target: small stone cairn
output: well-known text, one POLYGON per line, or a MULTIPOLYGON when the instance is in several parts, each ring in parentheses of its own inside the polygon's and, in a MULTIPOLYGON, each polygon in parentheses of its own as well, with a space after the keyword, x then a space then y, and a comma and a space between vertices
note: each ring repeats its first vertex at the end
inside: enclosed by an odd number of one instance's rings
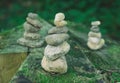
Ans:
POLYGON ((33 48, 35 47, 39 47, 43 44, 43 40, 41 40, 41 36, 40 36, 39 32, 41 28, 41 24, 39 20, 39 16, 37 14, 33 13, 29 13, 27 19, 26 17, 26 21, 23 25, 23 26, 25 30, 24 35, 24 37, 17 40, 17 42, 21 45, 33 48))
POLYGON ((88 37, 88 43, 87 44, 90 49, 95 50, 102 48, 105 43, 104 39, 101 38, 101 33, 100 33, 98 25, 102 24, 99 22, 101 21, 95 21, 91 23, 92 27, 91 26, 91 30, 88 35, 89 39, 88 37))
POLYGON ((41 65, 43 68, 45 70, 51 73, 53 73, 62 74, 67 72, 67 68, 68 68, 65 56, 69 51, 70 49, 70 45, 65 41, 68 40, 69 36, 67 33, 68 31, 67 27, 64 26, 68 23, 65 20, 64 22, 65 16, 63 13, 57 13, 55 17, 54 24, 57 26, 55 27, 54 27, 48 31, 48 37, 47 35, 45 39, 48 45, 46 47, 44 51, 44 55, 42 61, 41 60, 41 65))

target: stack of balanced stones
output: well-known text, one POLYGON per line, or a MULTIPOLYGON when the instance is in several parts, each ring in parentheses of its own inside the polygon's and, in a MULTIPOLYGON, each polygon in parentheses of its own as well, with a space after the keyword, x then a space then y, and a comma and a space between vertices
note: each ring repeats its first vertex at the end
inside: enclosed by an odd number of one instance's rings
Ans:
POLYGON ((101 33, 100 33, 98 25, 102 24, 99 22, 101 21, 93 21, 95 22, 91 22, 92 28, 91 26, 91 30, 88 35, 89 39, 88 37, 88 43, 87 44, 90 49, 95 50, 102 48, 105 43, 104 39, 101 38, 101 33))
POLYGON ((39 47, 43 44, 43 40, 41 40, 41 38, 39 34, 39 31, 41 27, 41 24, 39 20, 39 16, 37 14, 33 13, 29 13, 27 19, 26 17, 26 21, 23 26, 25 30, 24 35, 24 37, 17 40, 18 43, 25 46, 30 47, 39 47))
POLYGON ((70 46, 67 42, 66 39, 67 41, 69 37, 68 33, 67 35, 68 29, 64 26, 68 23, 65 21, 64 22, 65 16, 63 13, 57 13, 55 17, 54 24, 57 26, 55 27, 54 27, 48 31, 48 37, 47 35, 45 39, 48 45, 46 47, 44 51, 44 55, 42 61, 41 60, 41 65, 43 68, 45 70, 51 73, 55 73, 62 74, 67 72, 67 66, 68 68, 65 56, 69 51, 70 50, 70 46))

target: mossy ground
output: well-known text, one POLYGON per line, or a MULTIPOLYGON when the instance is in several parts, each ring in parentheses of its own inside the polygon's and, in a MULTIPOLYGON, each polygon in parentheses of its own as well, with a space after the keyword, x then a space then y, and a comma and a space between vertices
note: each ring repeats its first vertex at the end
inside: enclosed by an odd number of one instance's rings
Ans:
POLYGON ((78 44, 77 42, 72 40, 71 38, 69 42, 71 45, 71 49, 67 56, 66 56, 68 64, 68 69, 67 73, 63 74, 64 75, 55 74, 51 74, 43 70, 40 64, 41 64, 41 60, 43 55, 43 52, 44 48, 41 48, 40 53, 36 54, 34 53, 30 54, 26 61, 28 62, 24 62, 23 67, 19 71, 17 76, 22 75, 23 75, 29 79, 33 82, 38 83, 63 83, 61 82, 66 83, 95 83, 100 77, 100 80, 102 76, 100 74, 96 74, 96 72, 92 66, 92 65, 89 61, 88 59, 87 61, 86 55, 85 57, 79 48, 78 50, 79 46, 78 48, 78 44))
MULTIPOLYGON (((110 65, 112 67, 114 65, 118 67, 119 67, 119 61, 117 57, 119 57, 120 50, 119 49, 119 44, 117 45, 113 43, 107 42, 108 47, 106 47, 102 49, 104 50, 94 51, 90 50, 86 45, 84 38, 85 40, 84 35, 88 35, 87 34, 86 28, 80 25, 75 25, 72 30, 74 31, 75 35, 69 33, 71 37, 69 41, 67 42, 69 42, 71 46, 71 50, 70 51, 66 57, 68 57, 67 61, 69 66, 68 71, 67 73, 62 75, 57 75, 59 74, 52 75, 42 69, 40 65, 43 54, 43 50, 37 55, 31 56, 31 57, 27 63, 27 65, 24 61, 25 64, 23 64, 24 66, 21 71, 18 71, 18 74, 22 74, 26 77, 30 79, 32 82, 39 83, 63 83, 61 82, 68 83, 95 83, 97 79, 102 77, 101 75, 97 75, 95 71, 94 73, 94 67, 98 70, 102 71, 105 73, 103 74, 108 74, 107 77, 108 78, 110 78, 110 80, 112 83, 120 81, 119 76, 120 76, 120 72, 112 70, 109 71, 109 70, 105 68, 109 68, 109 66, 106 62, 108 62, 117 63, 117 65, 115 64, 110 65), (99 54, 97 52, 103 53, 104 55, 104 52, 106 48, 107 48, 107 53, 112 55, 114 59, 114 61, 112 62, 111 60, 107 61, 105 60, 107 59, 103 56, 99 56, 99 54), (102 66, 104 70, 101 70, 101 68, 102 66), (84 33, 84 32, 86 33, 81 35, 81 33, 84 33), (79 37, 83 36, 83 39, 79 37), (38 58, 36 58, 40 55, 42 55, 38 58), (92 67, 93 65, 93 69, 92 67), (74 29, 75 28, 77 29, 74 29), (112 44, 114 45, 111 45, 112 44), (73 58, 70 58, 71 57, 73 58), (109 74, 110 73, 112 74, 109 74)), ((46 46, 45 44, 44 48, 46 46)), ((22 28, 21 26, 20 28, 22 28)), ((9 32, 8 33, 9 35, 9 32)))

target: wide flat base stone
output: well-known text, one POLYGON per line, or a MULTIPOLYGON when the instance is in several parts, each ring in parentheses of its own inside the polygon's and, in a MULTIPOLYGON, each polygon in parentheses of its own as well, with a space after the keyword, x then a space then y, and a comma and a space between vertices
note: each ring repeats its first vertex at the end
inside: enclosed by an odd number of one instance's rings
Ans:
POLYGON ((43 69, 47 71, 47 72, 54 73, 62 74, 67 72, 67 64, 65 56, 63 56, 53 61, 52 61, 48 59, 44 56, 41 62, 41 67, 42 65, 43 69))

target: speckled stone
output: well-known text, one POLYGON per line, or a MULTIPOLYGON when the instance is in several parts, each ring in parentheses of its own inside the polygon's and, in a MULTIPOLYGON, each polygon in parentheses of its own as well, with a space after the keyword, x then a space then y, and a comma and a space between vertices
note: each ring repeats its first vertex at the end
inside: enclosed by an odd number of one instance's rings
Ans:
POLYGON ((47 47, 45 49, 44 54, 48 59, 53 60, 54 60, 61 57, 62 56, 66 55, 69 51, 70 49, 70 45, 66 42, 62 43, 61 45, 55 46, 47 45, 47 47))
POLYGON ((42 40, 28 40, 24 38, 20 38, 20 39, 16 41, 21 45, 33 48, 36 47, 41 47, 43 45, 44 41, 42 40))
POLYGON ((28 17, 32 19, 38 19, 40 17, 36 14, 31 12, 29 14, 28 12, 28 17))
POLYGON ((89 41, 87 44, 89 48, 93 50, 97 50, 101 48, 102 48, 105 43, 104 39, 99 39, 99 42, 98 40, 96 41, 92 39, 91 41, 89 37, 88 41, 89 41))
POLYGON ((46 39, 47 44, 55 46, 60 44, 67 40, 68 40, 69 36, 70 35, 66 34, 62 33, 63 34, 54 34, 46 36, 45 41, 46 39))
POLYGON ((95 32, 99 32, 99 27, 97 26, 92 26, 91 29, 91 31, 95 32))
POLYGON ((56 34, 63 33, 67 33, 68 31, 67 27, 57 28, 59 27, 54 27, 48 31, 48 34, 56 34))
POLYGON ((36 28, 27 22, 26 21, 23 25, 24 28, 26 32, 34 32, 34 33, 39 31, 39 28, 36 28))
POLYGON ((40 35, 37 33, 31 33, 26 32, 25 31, 24 36, 25 39, 34 40, 40 40, 40 35))
POLYGON ((67 72, 67 64, 65 56, 60 57, 60 58, 53 61, 52 61, 47 58, 45 57, 47 56, 44 56, 41 62, 41 67, 42 65, 43 69, 51 73, 57 73, 62 74, 67 72))
POLYGON ((98 33, 90 31, 88 34, 89 37, 94 37, 101 38, 101 33, 99 31, 98 33))
POLYGON ((34 19, 34 20, 28 17, 26 19, 28 23, 39 29, 41 28, 41 24, 39 20, 35 19, 37 20, 34 19))

